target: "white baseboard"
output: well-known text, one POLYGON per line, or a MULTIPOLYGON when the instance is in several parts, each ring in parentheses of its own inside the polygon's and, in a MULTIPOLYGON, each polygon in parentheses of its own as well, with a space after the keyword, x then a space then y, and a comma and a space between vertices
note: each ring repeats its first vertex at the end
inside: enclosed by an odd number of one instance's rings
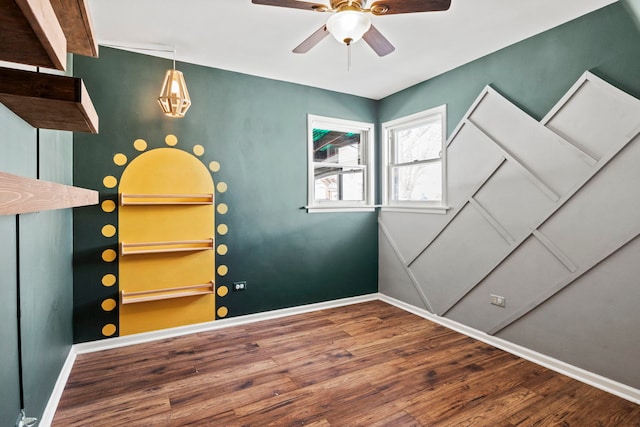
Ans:
POLYGON ((73 345, 70 349, 62 368, 59 374, 40 421, 37 427, 50 427, 53 421, 58 405, 76 359, 76 353, 73 345))
POLYGON ((455 331, 493 346, 512 354, 602 390, 637 404, 640 404, 640 390, 551 357, 527 348, 488 334, 457 322, 431 313, 425 310, 382 294, 378 294, 379 299, 397 307, 439 324, 455 331))
POLYGON ((241 325, 315 311, 375 300, 379 299, 379 293, 323 302, 264 312, 191 325, 143 333, 78 344, 74 345, 75 354, 83 354, 164 339, 195 333, 209 331, 241 325))
POLYGON ((439 324, 460 333, 506 351, 517 356, 637 404, 640 404, 640 390, 634 388, 559 360, 469 327, 449 319, 435 315, 425 310, 380 293, 366 295, 276 310, 198 324, 84 343, 76 344, 72 347, 61 371, 42 418, 39 427, 49 427, 52 421, 77 354, 89 353, 170 338, 195 333, 209 331, 316 311, 376 300, 380 300, 439 324))

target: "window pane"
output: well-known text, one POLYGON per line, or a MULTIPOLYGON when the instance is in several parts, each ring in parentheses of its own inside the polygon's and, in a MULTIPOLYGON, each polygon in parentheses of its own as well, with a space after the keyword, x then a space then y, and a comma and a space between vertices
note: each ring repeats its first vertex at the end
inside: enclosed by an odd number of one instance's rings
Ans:
POLYGON ((417 165, 411 165, 393 168, 391 174, 393 192, 392 196, 392 200, 397 201, 442 201, 442 175, 441 162, 436 162, 417 165))
POLYGON ((358 165, 362 164, 361 141, 361 134, 358 132, 344 132, 314 128, 313 131, 313 161, 316 162, 350 165, 358 165))
POLYGON ((341 200, 354 201, 364 201, 364 176, 365 170, 360 168, 356 169, 350 168, 319 167, 314 170, 315 199, 321 201, 337 201, 341 200))
POLYGON ((436 159, 440 157, 440 153, 442 149, 442 125, 439 115, 436 119, 431 120, 421 126, 395 131, 395 138, 393 158, 392 163, 407 163, 420 160, 436 159))

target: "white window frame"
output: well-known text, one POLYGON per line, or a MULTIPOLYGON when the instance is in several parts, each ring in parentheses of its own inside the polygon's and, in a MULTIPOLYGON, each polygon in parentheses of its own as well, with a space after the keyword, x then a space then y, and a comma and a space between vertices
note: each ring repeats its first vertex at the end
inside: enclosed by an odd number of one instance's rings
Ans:
MULTIPOLYGON (((307 118, 308 142, 307 146, 308 158, 308 204, 306 208, 309 213, 328 212, 364 211, 374 211, 374 200, 374 123, 369 123, 308 114, 307 118), (351 201, 347 200, 333 201, 315 200, 315 177, 314 171, 316 166, 326 166, 326 164, 314 163, 313 140, 313 128, 322 129, 327 129, 344 132, 360 132, 363 164, 357 167, 364 169, 364 189, 363 193, 364 201, 351 201)), ((333 167, 340 164, 332 164, 333 167)), ((344 165, 350 167, 354 165, 344 165)))
MULTIPOLYGON (((412 212, 445 214, 448 208, 446 201, 446 190, 447 186, 446 179, 446 128, 447 109, 445 104, 430 109, 397 119, 382 123, 382 187, 382 210, 387 211, 412 212), (442 197, 440 201, 393 201, 391 195, 393 190, 391 180, 391 168, 402 164, 391 163, 392 158, 393 138, 395 133, 408 128, 417 127, 427 121, 432 120, 435 116, 440 116, 442 125, 442 145, 440 158, 442 174, 442 197)), ((412 164, 426 163, 434 160, 412 162, 412 164)))

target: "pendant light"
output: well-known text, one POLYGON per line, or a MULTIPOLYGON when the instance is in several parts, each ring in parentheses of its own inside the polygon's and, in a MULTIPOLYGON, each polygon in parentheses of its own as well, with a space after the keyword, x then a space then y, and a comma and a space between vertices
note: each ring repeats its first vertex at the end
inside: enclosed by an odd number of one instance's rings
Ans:
POLYGON ((183 73, 175 69, 175 48, 174 50, 173 65, 172 69, 167 70, 162 88, 159 96, 157 100, 164 114, 170 117, 179 118, 184 117, 191 104, 190 98, 184 78, 183 73))

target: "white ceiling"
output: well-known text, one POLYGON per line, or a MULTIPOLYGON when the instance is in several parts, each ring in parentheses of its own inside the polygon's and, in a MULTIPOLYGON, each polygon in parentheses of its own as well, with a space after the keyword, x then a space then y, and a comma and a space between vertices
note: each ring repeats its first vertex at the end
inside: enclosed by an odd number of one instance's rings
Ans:
MULTIPOLYGON (((347 71, 347 48, 328 36, 307 54, 295 54, 290 51, 324 23, 330 14, 278 7, 255 5, 245 0, 89 0, 91 14, 99 43, 133 48, 138 47, 153 48, 175 46, 178 60, 257 76, 297 83, 375 99, 379 99, 531 36, 617 1, 616 0, 453 0, 449 11, 372 17, 372 22, 396 47, 396 51, 381 59, 362 40, 352 46, 352 66, 347 71)), ((171 57, 173 53, 144 51, 148 54, 171 57)), ((328 4, 328 0, 314 2, 328 4)))

